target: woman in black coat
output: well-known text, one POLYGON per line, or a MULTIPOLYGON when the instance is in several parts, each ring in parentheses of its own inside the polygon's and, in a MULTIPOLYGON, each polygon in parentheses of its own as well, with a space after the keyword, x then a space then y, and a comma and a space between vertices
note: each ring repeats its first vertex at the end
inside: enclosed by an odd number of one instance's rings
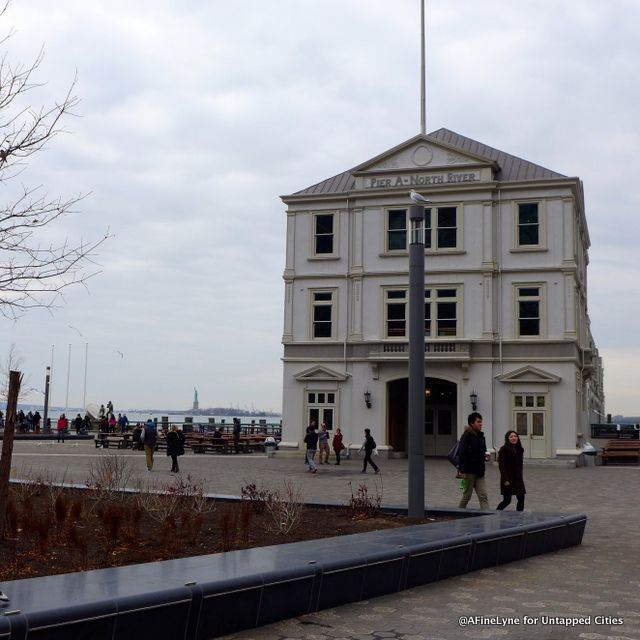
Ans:
POLYGON ((167 449, 167 456, 170 456, 172 461, 172 467, 171 472, 179 472, 178 462, 177 457, 184 454, 184 449, 185 437, 182 431, 178 430, 177 426, 173 425, 166 437, 167 449))
POLYGON ((509 430, 505 436, 505 443, 500 449, 498 455, 498 461, 500 473, 500 489, 503 499, 501 503, 497 506, 497 510, 502 510, 510 504, 512 495, 515 495, 517 500, 516 511, 523 511, 526 491, 523 479, 523 448, 518 435, 515 431, 509 430))

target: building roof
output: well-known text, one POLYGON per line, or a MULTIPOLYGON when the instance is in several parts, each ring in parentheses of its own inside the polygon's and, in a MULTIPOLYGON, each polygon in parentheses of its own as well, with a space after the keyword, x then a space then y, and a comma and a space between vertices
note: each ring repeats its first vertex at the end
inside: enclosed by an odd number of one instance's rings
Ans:
MULTIPOLYGON (((461 135, 446 128, 441 128, 425 136, 418 136, 414 139, 421 138, 426 141, 443 144, 449 148, 483 157, 495 162, 498 167, 496 178, 502 182, 514 182, 558 178, 566 178, 566 176, 461 135)), ((292 194, 294 196, 344 193, 355 189, 354 168, 292 194)))

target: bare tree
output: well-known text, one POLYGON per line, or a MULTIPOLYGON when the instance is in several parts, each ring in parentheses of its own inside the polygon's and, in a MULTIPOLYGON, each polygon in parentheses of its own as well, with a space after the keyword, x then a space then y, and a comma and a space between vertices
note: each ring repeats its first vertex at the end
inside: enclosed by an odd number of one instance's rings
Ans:
MULTIPOLYGON (((50 140, 63 131, 62 123, 80 102, 74 94, 76 83, 75 78, 62 100, 35 109, 29 105, 33 90, 43 86, 35 77, 43 59, 43 49, 31 64, 11 64, 5 51, 10 34, 0 40, 0 184, 12 186, 8 201, 0 204, 0 313, 6 317, 16 318, 29 308, 40 307, 53 308, 64 289, 75 284, 83 284, 96 272, 88 268, 93 261, 97 247, 108 238, 108 233, 93 241, 47 241, 43 229, 71 212, 84 196, 80 194, 69 198, 49 196, 40 186, 30 187, 21 182, 29 157, 44 150, 50 140)), ((6 0, 3 5, 0 1, 0 18, 4 17, 10 1, 6 0)))
POLYGON ((2 452, 0 458, 0 541, 4 540, 6 519, 6 509, 8 501, 10 475, 17 410, 17 404, 20 387, 22 380, 22 374, 17 371, 11 371, 9 375, 9 389, 7 403, 7 410, 3 435, 2 452))

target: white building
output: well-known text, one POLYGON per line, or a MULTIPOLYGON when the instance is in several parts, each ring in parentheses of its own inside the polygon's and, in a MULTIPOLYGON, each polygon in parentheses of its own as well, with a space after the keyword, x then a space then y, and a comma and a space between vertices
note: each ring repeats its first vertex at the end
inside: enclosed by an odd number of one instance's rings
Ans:
POLYGON ((591 335, 587 306, 588 233, 581 182, 443 129, 428 135, 419 135, 348 171, 281 199, 287 204, 284 334, 283 447, 301 448, 306 426, 312 419, 342 428, 346 442, 361 442, 363 427, 370 427, 379 447, 393 455, 406 454, 408 379, 408 277, 407 212, 411 187, 434 202, 427 214, 425 269, 425 455, 445 455, 464 427, 475 396, 484 420, 488 446, 500 447, 509 428, 518 431, 529 458, 551 458, 576 455, 594 415, 604 413, 601 363, 591 335))

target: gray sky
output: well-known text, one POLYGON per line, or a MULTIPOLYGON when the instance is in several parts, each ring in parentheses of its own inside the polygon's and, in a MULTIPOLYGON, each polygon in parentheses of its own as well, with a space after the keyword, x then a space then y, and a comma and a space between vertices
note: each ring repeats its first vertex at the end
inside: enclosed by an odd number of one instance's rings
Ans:
MULTIPOLYGON (((43 43, 47 52, 38 77, 48 83, 37 93, 42 104, 62 97, 77 68, 81 116, 65 123, 72 133, 59 138, 34 160, 22 180, 62 196, 91 191, 77 213, 47 233, 58 237, 95 239, 108 230, 115 236, 100 249, 100 272, 88 287, 66 292, 64 307, 53 313, 33 310, 14 324, 0 318, 0 355, 15 343, 29 387, 41 388, 54 346, 52 403, 65 405, 68 345, 72 344, 69 405, 82 404, 85 342, 88 346, 87 402, 113 401, 117 408, 189 408, 197 386, 202 406, 236 405, 280 410, 285 209, 278 197, 342 172, 419 132, 419 0, 135 0, 15 0, 2 25, 17 31, 5 46, 12 61, 29 62, 43 43)), ((640 3, 633 0, 521 0, 427 0, 427 130, 443 127, 584 181, 590 234, 589 305, 593 332, 605 364, 607 412, 640 414, 634 377, 640 354, 635 256, 639 232, 634 219, 640 207, 638 139, 640 3)), ((35 390, 23 400, 37 402, 43 395, 35 390)))

